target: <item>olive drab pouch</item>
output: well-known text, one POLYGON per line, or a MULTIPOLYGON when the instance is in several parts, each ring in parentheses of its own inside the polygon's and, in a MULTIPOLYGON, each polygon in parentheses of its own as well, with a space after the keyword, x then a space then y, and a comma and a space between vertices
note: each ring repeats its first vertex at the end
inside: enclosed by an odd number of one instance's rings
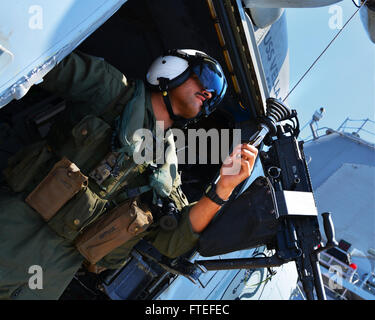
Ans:
POLYGON ((69 240, 73 241, 85 227, 96 220, 105 209, 107 201, 101 198, 87 186, 80 191, 60 209, 58 213, 53 216, 48 222, 49 227, 55 231, 59 235, 69 240))
POLYGON ((73 162, 87 175, 90 170, 100 162, 109 151, 111 140, 111 126, 98 117, 91 115, 87 115, 80 120, 71 130, 71 137, 59 145, 55 147, 56 154, 61 157, 65 156, 73 162))
POLYGON ((88 178, 81 173, 79 168, 65 157, 63 159, 57 162, 49 173, 27 197, 25 201, 42 216, 44 220, 48 221, 76 194, 88 184, 88 178))
POLYGON ((110 252, 128 241, 148 228, 151 224, 153 220, 152 215, 148 208, 142 206, 142 208, 138 205, 136 200, 133 198, 121 204, 103 215, 93 223, 87 227, 81 235, 76 240, 76 247, 89 263, 95 264, 110 252))

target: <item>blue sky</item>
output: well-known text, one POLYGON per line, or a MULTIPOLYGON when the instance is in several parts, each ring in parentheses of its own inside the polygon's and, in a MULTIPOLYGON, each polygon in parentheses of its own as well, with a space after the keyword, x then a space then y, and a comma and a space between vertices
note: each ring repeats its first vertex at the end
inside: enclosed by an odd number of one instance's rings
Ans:
MULTIPOLYGON (((363 26, 358 12, 308 74, 291 94, 288 99, 288 105, 297 110, 302 128, 311 118, 316 109, 324 107, 326 111, 318 127, 329 127, 336 130, 346 118, 359 119, 369 118, 375 121, 375 45, 369 39, 363 26)), ((329 7, 308 9, 286 9, 287 18, 290 65, 290 90, 294 86, 339 30, 330 28, 328 20, 334 16, 329 11, 329 7)), ((337 3, 342 9, 342 24, 344 24, 357 9, 350 0, 345 0, 337 3)), ((301 133, 300 137, 306 139, 311 133, 308 125, 301 133)), ((374 125, 370 125, 367 130, 374 129, 374 125)))

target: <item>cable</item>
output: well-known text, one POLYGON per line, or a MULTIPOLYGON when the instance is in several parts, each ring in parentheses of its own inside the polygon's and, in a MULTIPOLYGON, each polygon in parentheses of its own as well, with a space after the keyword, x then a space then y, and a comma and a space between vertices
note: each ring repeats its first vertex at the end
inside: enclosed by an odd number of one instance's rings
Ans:
POLYGON ((307 74, 313 67, 321 57, 327 50, 338 36, 344 29, 346 26, 356 14, 360 9, 363 5, 365 5, 368 0, 365 0, 361 5, 352 15, 346 22, 340 30, 329 43, 319 56, 318 56, 312 64, 302 76, 296 84, 289 92, 286 96, 282 101, 284 102, 288 97, 294 90, 304 78, 307 74))

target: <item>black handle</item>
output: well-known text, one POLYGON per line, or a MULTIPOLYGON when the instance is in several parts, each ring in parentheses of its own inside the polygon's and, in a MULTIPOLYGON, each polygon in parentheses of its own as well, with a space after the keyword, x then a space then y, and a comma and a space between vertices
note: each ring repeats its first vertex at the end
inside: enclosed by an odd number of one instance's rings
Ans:
POLYGON ((338 244, 335 238, 335 234, 334 227, 330 212, 324 212, 326 213, 322 213, 323 221, 324 228, 327 239, 327 243, 324 249, 328 249, 338 245, 338 244))

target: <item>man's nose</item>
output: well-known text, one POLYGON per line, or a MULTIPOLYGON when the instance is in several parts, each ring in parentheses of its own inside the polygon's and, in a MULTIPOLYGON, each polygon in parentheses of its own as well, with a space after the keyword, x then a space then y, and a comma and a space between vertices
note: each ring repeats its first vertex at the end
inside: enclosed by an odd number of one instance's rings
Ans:
POLYGON ((203 88, 202 93, 206 98, 208 100, 212 98, 212 93, 204 89, 203 88))

